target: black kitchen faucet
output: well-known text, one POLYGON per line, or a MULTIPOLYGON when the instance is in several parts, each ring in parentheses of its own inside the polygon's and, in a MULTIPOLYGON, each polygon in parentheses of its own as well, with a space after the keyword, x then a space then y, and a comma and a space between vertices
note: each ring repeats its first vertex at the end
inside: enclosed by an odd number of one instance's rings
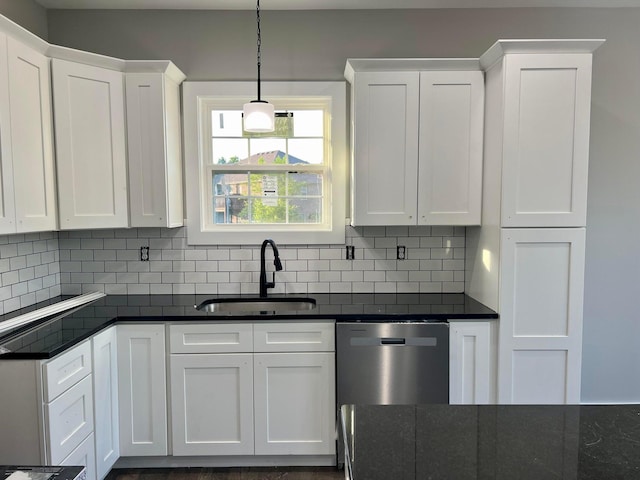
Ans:
POLYGON ((282 271, 282 265, 279 256, 278 248, 272 239, 265 239, 262 244, 261 248, 260 283, 260 297, 267 297, 267 289, 275 287, 275 272, 273 272, 272 282, 267 282, 266 278, 265 257, 265 251, 268 244, 272 247, 274 254, 274 265, 276 271, 282 271))

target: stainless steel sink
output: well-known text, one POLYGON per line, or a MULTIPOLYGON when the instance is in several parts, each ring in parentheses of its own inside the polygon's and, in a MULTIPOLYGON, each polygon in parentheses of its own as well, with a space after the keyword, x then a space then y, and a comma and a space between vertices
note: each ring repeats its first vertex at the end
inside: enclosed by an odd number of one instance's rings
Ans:
POLYGON ((197 310, 213 313, 276 313, 292 311, 305 311, 314 309, 316 306, 316 301, 312 298, 259 298, 231 298, 213 299, 207 300, 196 306, 197 310))

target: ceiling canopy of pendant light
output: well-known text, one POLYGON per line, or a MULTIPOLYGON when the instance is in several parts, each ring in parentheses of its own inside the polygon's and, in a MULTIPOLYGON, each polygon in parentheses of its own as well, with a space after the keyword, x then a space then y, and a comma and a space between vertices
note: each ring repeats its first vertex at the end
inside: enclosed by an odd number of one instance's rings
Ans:
POLYGON ((243 105, 243 116, 244 130, 248 132, 262 133, 275 131, 274 106, 271 104, 261 99, 261 79, 260 75, 261 65, 261 39, 260 16, 260 0, 257 0, 256 15, 257 13, 257 99, 243 105))

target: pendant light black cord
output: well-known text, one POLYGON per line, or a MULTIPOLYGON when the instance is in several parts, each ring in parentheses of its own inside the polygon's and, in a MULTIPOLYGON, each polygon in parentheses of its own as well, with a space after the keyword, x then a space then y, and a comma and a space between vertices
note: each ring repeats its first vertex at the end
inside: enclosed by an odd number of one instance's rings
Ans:
POLYGON ((261 103, 261 39, 260 16, 260 0, 257 0, 257 6, 256 10, 257 16, 257 101, 261 103))

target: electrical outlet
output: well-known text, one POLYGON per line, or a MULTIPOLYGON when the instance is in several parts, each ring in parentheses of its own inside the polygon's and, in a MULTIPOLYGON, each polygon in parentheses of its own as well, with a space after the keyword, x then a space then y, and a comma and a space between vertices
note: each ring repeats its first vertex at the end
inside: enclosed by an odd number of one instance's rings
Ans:
POLYGON ((406 247, 404 246, 397 246, 397 259, 400 260, 405 260, 406 258, 406 247))
POLYGON ((355 251, 354 246, 350 245, 347 245, 346 248, 346 259, 349 260, 354 260, 355 256, 355 251))
POLYGON ((140 260, 143 261, 149 261, 149 246, 144 246, 140 247, 140 260))

